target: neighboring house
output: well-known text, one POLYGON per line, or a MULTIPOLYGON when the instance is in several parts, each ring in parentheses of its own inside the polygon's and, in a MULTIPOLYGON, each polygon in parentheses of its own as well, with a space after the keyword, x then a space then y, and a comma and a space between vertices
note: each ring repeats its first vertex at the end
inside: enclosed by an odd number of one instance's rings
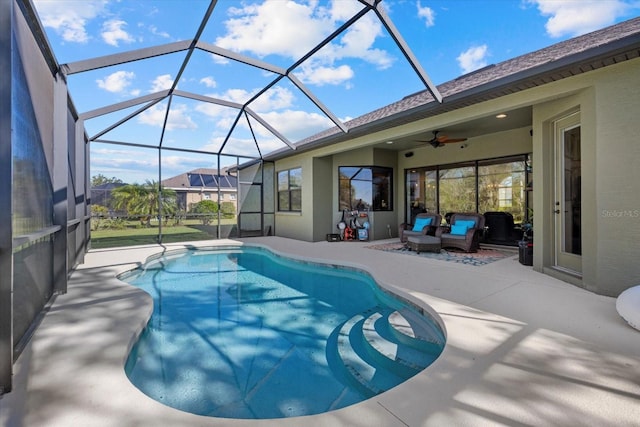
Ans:
MULTIPOLYGON (((309 241, 323 241, 328 233, 334 233, 343 208, 359 197, 349 193, 349 184, 355 181, 370 198, 371 237, 378 240, 396 234, 396 224, 407 220, 416 201, 428 205, 442 213, 444 177, 465 179, 472 198, 482 193, 483 167, 514 159, 529 174, 523 184, 521 167, 515 171, 518 179, 498 181, 497 208, 512 204, 515 192, 527 198, 526 205, 533 214, 535 269, 597 293, 614 296, 640 282, 640 176, 638 172, 640 161, 640 17, 472 72, 437 87, 444 100, 439 104, 427 90, 347 122, 348 133, 335 128, 298 143, 295 151, 286 149, 266 155, 263 159, 275 163, 275 235, 309 241), (429 142, 435 130, 466 141, 434 148, 429 142), (518 180, 520 187, 511 187, 518 180)), ((469 210, 484 212, 477 200, 469 210)))
POLYGON ((173 177, 162 180, 161 183, 165 188, 176 191, 179 209, 189 212, 193 204, 197 203, 203 200, 211 200, 221 204, 225 202, 233 203, 235 212, 237 212, 237 182, 236 177, 228 174, 223 169, 221 174, 216 169, 200 168, 173 177))

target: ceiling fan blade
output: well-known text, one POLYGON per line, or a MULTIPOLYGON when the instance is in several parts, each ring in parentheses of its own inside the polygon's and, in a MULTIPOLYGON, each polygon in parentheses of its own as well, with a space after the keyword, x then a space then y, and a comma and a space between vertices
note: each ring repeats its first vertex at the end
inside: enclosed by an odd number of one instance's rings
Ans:
POLYGON ((446 139, 438 142, 445 144, 449 143, 453 143, 465 141, 468 139, 466 138, 454 138, 450 139, 446 139))

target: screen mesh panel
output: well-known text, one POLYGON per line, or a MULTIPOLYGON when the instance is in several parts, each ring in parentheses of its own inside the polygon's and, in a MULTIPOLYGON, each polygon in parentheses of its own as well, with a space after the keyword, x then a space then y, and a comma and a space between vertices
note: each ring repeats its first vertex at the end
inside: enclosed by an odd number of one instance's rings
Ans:
POLYGON ((34 109, 32 103, 32 99, 39 99, 37 94, 31 94, 29 90, 29 84, 25 75, 20 53, 14 48, 13 60, 17 70, 12 73, 13 94, 12 99, 13 106, 12 123, 14 134, 12 141, 13 163, 13 236, 31 233, 52 225, 53 221, 53 204, 52 185, 45 152, 34 109))

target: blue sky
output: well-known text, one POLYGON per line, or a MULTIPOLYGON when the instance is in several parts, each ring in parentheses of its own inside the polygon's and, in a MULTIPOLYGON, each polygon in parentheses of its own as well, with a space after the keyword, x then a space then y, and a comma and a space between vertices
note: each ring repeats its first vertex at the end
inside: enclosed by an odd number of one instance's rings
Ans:
MULTIPOLYGON (((497 63, 606 26, 640 15, 640 0, 455 0, 445 1, 383 0, 387 13, 432 81, 437 85, 487 65, 497 63)), ((194 38, 210 1, 200 0, 34 0, 55 55, 61 64, 194 38)), ((294 74, 338 119, 346 121, 425 89, 376 16, 370 12, 295 70, 294 74)), ((200 40, 286 69, 363 7, 355 0, 316 1, 288 0, 251 1, 219 0, 200 40)), ((169 101, 162 101, 101 137, 106 140, 156 146, 161 137, 165 147, 219 152, 239 111, 181 97, 172 98, 165 134, 161 133, 169 101)), ((171 88, 186 54, 181 52, 69 76, 69 89, 80 113, 171 88)), ((179 90, 244 104, 277 75, 197 50, 177 85, 179 90)), ((161 161, 163 179, 199 167, 216 167, 215 157, 164 150, 160 161, 156 151, 119 145, 92 143, 92 175, 100 173, 132 182, 158 178, 157 165, 161 161)), ((248 106, 293 143, 335 124, 296 87, 284 78, 248 106)), ((242 116, 221 153, 255 157, 286 145, 256 121, 242 116)), ((137 110, 138 106, 86 121, 87 134, 92 137, 137 110)), ((222 166, 236 159, 224 158, 222 166)))

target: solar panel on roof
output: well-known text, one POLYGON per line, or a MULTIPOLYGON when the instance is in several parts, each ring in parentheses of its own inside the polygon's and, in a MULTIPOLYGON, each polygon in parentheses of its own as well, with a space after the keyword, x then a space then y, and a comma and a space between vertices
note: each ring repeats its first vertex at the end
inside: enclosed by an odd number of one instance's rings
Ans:
POLYGON ((192 187, 202 187, 203 183, 200 174, 189 174, 188 177, 189 181, 189 185, 192 187))
POLYGON ((205 186, 208 187, 217 187, 217 184, 214 176, 210 174, 202 174, 201 176, 205 186))
POLYGON ((226 175, 227 176, 221 176, 219 177, 220 183, 220 187, 223 188, 235 188, 236 186, 236 179, 235 177, 226 175))

